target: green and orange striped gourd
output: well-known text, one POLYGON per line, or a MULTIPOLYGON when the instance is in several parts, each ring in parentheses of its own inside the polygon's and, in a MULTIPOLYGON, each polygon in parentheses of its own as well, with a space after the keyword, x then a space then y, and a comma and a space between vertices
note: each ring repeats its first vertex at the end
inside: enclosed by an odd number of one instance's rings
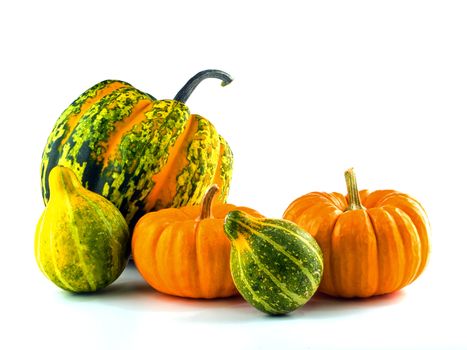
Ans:
POLYGON ((72 169, 86 188, 107 198, 120 210, 131 228, 144 213, 164 208, 199 204, 207 188, 215 182, 221 190, 214 201, 225 202, 228 193, 232 170, 233 157, 230 147, 209 121, 201 116, 191 114, 185 103, 196 86, 207 77, 221 79, 224 86, 233 80, 227 73, 217 70, 207 70, 199 73, 187 82, 173 100, 158 100, 125 82, 114 80, 106 80, 90 88, 81 95, 65 110, 57 121, 49 137, 43 153, 41 171, 43 202, 48 202, 50 196, 49 173, 57 164, 72 169))

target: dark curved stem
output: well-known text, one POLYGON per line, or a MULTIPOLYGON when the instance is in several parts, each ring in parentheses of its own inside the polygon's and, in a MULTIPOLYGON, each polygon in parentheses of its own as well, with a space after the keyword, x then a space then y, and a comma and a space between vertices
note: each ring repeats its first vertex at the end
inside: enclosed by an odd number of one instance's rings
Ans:
POLYGON ((221 86, 228 85, 233 79, 229 74, 224 72, 220 70, 216 70, 210 69, 212 70, 205 70, 198 73, 189 80, 181 89, 177 94, 174 99, 185 104, 188 99, 193 91, 199 84, 202 81, 207 78, 216 78, 222 80, 221 86))

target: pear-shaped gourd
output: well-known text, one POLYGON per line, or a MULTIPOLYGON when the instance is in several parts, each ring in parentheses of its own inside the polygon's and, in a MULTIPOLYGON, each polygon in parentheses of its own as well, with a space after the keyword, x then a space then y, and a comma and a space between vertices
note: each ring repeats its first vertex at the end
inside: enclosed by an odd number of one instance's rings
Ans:
POLYGON ((40 269, 48 278, 60 288, 73 292, 92 292, 105 287, 117 279, 124 269, 128 261, 130 250, 130 235, 127 223, 117 208, 109 201, 103 197, 84 188, 72 170, 58 165, 50 173, 49 178, 51 197, 36 227, 35 242, 35 256, 40 269))
POLYGON ((226 216, 224 230, 231 242, 231 253, 230 260, 232 276, 235 284, 242 296, 254 307, 266 313, 273 314, 284 314, 290 312, 306 304, 316 291, 322 278, 323 270, 323 259, 321 250, 316 241, 304 230, 292 222, 285 220, 261 218, 257 218, 240 211, 232 211, 226 216))

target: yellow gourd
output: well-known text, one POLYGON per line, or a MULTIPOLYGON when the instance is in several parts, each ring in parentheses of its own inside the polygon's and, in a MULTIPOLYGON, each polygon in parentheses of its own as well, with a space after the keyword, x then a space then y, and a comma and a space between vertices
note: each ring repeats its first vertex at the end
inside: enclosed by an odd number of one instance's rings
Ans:
POLYGON ((72 170, 58 165, 50 173, 49 179, 51 194, 50 199, 36 227, 35 242, 35 252, 36 260, 41 271, 54 283, 61 288, 73 292, 91 292, 101 289, 113 282, 123 271, 128 261, 130 250, 130 235, 127 223, 117 208, 109 201, 103 197, 84 188, 72 170))

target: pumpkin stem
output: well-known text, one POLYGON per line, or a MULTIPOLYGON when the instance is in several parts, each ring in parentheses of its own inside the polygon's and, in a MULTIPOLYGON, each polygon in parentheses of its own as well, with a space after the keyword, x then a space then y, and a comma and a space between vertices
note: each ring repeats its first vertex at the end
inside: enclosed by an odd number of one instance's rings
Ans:
POLYGON ((349 206, 348 206, 347 210, 353 210, 364 209, 364 206, 362 205, 357 184, 355 172, 354 171, 352 167, 345 172, 345 178, 347 187, 348 195, 349 206))
POLYGON ((212 202, 215 195, 219 190, 219 189, 218 185, 214 184, 208 188, 203 198, 201 210, 201 213, 199 217, 199 220, 207 219, 212 217, 212 202))
POLYGON ((221 86, 227 86, 233 79, 229 74, 219 70, 209 69, 211 70, 205 70, 198 73, 189 80, 181 89, 177 94, 174 99, 185 104, 188 99, 193 91, 199 84, 202 81, 207 78, 216 78, 222 80, 221 86))

